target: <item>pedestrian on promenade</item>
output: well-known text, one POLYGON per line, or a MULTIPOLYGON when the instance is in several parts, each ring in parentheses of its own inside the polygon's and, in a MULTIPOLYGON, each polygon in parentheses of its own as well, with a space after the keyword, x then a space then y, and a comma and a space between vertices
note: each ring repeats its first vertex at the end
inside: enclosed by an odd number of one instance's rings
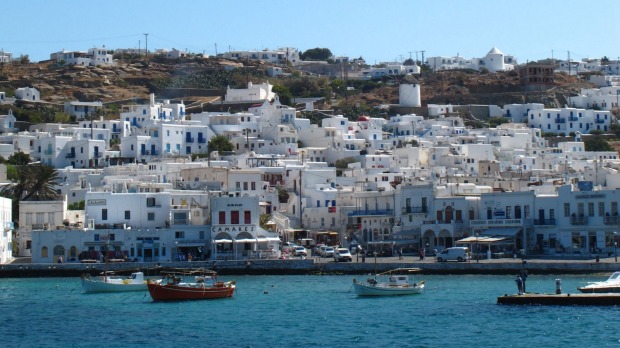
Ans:
POLYGON ((399 260, 403 260, 403 252, 402 248, 399 248, 398 251, 399 260))

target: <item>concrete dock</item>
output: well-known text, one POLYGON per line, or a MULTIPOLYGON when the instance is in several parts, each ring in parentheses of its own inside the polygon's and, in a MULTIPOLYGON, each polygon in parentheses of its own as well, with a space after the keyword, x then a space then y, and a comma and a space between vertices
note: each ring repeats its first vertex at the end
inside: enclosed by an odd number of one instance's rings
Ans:
POLYGON ((335 262, 331 259, 316 257, 283 259, 258 259, 236 260, 156 262, 127 262, 109 263, 106 267, 105 263, 75 263, 33 264, 27 259, 18 259, 13 263, 0 265, 0 277, 78 276, 82 273, 98 274, 106 269, 114 271, 132 269, 153 270, 159 267, 168 268, 195 268, 202 267, 212 269, 223 275, 314 274, 366 274, 385 271, 396 268, 422 268, 422 274, 492 274, 497 275, 516 274, 525 269, 531 274, 584 274, 609 273, 620 270, 620 263, 615 262, 615 257, 595 259, 514 259, 510 258, 475 260, 468 262, 438 262, 430 256, 420 261, 418 257, 406 256, 401 260, 396 257, 366 257, 364 262, 354 256, 353 262, 335 262))
POLYGON ((553 305, 564 306, 569 305, 592 306, 613 306, 620 305, 620 294, 607 293, 603 294, 584 294, 580 293, 576 294, 541 294, 528 293, 520 295, 514 294, 501 296, 497 298, 497 304, 516 305, 553 305))

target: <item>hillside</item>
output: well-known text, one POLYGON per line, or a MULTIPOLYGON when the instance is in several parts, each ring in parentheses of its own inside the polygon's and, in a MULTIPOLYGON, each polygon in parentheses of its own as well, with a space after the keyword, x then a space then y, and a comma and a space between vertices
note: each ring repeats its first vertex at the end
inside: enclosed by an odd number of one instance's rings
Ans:
MULTIPOLYGON (((157 93, 157 97, 170 97, 160 94, 162 89, 183 88, 183 97, 186 102, 199 99, 197 90, 224 90, 227 86, 242 88, 248 81, 263 82, 269 79, 265 74, 265 66, 260 63, 244 68, 240 63, 217 59, 174 62, 136 60, 127 62, 121 61, 114 67, 63 66, 49 61, 34 63, 14 63, 0 65, 0 90, 11 96, 16 88, 28 86, 38 88, 45 102, 61 107, 66 100, 97 101, 122 104, 126 100, 147 98, 150 93, 157 93), (233 66, 240 69, 225 69, 225 66, 233 66)), ((563 107, 566 103, 566 97, 578 93, 580 88, 591 86, 586 83, 580 83, 579 79, 556 73, 556 87, 544 92, 524 92, 516 72, 486 73, 471 71, 444 71, 436 73, 426 73, 419 77, 423 104, 497 104, 538 102, 550 107, 563 107)), ((374 87, 348 93, 346 101, 349 105, 361 105, 368 109, 384 104, 398 104, 398 80, 385 80, 374 87)), ((271 84, 285 84, 284 80, 270 79, 271 84)), ((344 104, 333 101, 326 107, 336 107, 344 104)), ((288 82, 296 77, 288 77, 288 82)))

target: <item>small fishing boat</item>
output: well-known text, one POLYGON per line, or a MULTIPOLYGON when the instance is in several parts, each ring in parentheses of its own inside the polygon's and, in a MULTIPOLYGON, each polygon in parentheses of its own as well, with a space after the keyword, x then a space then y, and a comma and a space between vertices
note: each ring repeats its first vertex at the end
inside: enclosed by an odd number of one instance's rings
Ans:
POLYGON ((613 273, 607 280, 598 282, 592 282, 587 285, 576 288, 582 293, 616 293, 620 292, 620 271, 613 273))
POLYGON ((224 282, 217 280, 215 271, 201 270, 199 271, 191 271, 177 272, 164 274, 163 278, 155 281, 151 280, 147 281, 147 286, 151 296, 154 301, 172 301, 191 300, 212 299, 227 298, 232 297, 236 286, 234 281, 224 282), (192 274, 195 277, 191 283, 183 280, 192 274))
POLYGON ((82 274, 81 279, 83 289, 85 293, 108 292, 140 291, 147 291, 147 285, 143 272, 135 272, 128 276, 118 276, 105 272, 103 276, 92 277, 88 274, 82 274))
POLYGON ((400 268, 377 274, 376 274, 374 278, 368 278, 364 283, 353 278, 353 286, 357 295, 360 296, 389 296, 402 295, 423 294, 425 285, 423 281, 411 283, 408 275, 397 274, 401 272, 418 272, 422 270, 418 268, 400 268), (387 277, 387 281, 378 281, 383 277, 387 277))

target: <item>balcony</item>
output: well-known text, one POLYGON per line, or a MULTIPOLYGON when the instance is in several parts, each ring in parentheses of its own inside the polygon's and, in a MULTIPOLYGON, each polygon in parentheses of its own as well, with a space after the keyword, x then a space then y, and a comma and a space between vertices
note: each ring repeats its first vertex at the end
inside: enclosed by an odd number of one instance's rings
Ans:
POLYGON ((206 139, 204 138, 198 138, 198 141, 197 142, 201 144, 202 144, 206 143, 206 139))
POLYGON ((566 118, 556 118, 555 121, 556 124, 559 124, 566 123, 566 118))
POLYGON ((67 155, 66 153, 66 158, 68 159, 72 159, 76 158, 76 154, 74 153, 68 153, 67 155))
POLYGON ((190 137, 186 137, 186 143, 194 143, 195 139, 196 138, 190 137))
POLYGON ((571 220, 570 221, 571 225, 586 225, 588 222, 588 217, 584 216, 571 216, 571 220))
POLYGON ((620 220, 619 220, 618 216, 606 216, 604 220, 604 224, 607 225, 614 225, 618 224, 620 220))
POLYGON ((600 124, 602 124, 606 122, 606 120, 602 119, 597 119, 596 118, 595 123, 600 124))
POLYGON ((534 225, 543 226, 552 226, 556 225, 556 220, 554 219, 535 219, 534 221, 534 225))
POLYGON ((364 209, 360 210, 355 210, 348 214, 348 216, 380 216, 393 215, 395 210, 391 209, 385 209, 381 210, 381 209, 364 209))
POLYGON ((414 214, 427 213, 427 207, 425 206, 416 207, 414 206, 407 206, 402 208, 402 213, 405 214, 414 214))
POLYGON ((569 121, 574 122, 574 121, 578 121, 578 117, 576 116, 570 116, 569 119, 569 121))

